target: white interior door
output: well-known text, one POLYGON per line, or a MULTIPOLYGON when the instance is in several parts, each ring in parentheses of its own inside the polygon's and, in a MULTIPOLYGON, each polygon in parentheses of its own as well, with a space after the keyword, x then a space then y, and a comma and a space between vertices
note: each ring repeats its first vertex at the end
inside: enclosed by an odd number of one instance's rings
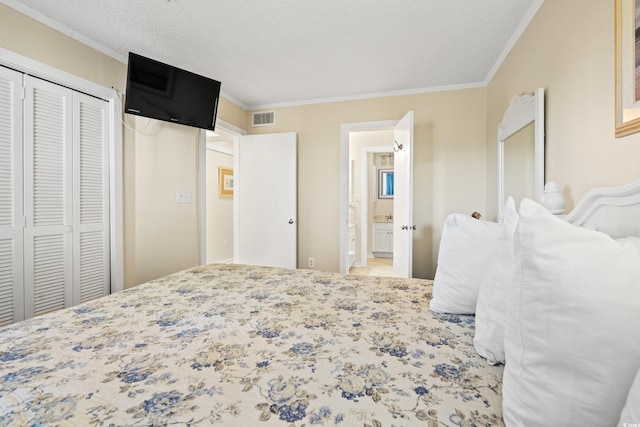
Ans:
POLYGON ((238 170, 234 173, 236 193, 239 200, 239 236, 238 243, 239 263, 289 268, 296 268, 297 264, 297 135, 293 133, 270 134, 242 136, 240 141, 238 170))
POLYGON ((394 221, 393 244, 394 248, 393 263, 393 276, 407 278, 412 277, 412 260, 413 232, 415 228, 413 221, 413 195, 413 126, 414 118, 413 111, 409 111, 394 127, 394 148, 395 152, 394 161, 394 221))
POLYGON ((109 196, 109 182, 108 177, 109 165, 108 144, 109 136, 107 102, 84 94, 73 92, 73 139, 75 146, 73 154, 73 247, 74 305, 110 293, 109 196))
POLYGON ((25 206, 26 224, 24 241, 25 295, 25 317, 29 318, 46 312, 71 306, 73 301, 72 258, 72 163, 73 159, 72 132, 72 90, 26 75, 25 80, 26 93, 25 100, 25 206))
POLYGON ((119 128, 114 126, 112 116, 115 106, 112 91, 70 78, 62 78, 55 72, 41 73, 32 68, 31 61, 24 65, 18 56, 9 61, 15 66, 23 66, 48 79, 42 79, 0 66, 0 325, 76 304, 110 292, 113 277, 114 290, 121 289, 121 256, 118 209, 111 206, 119 204, 120 178, 110 170, 119 170, 121 155, 117 142, 121 139, 119 128), (97 96, 89 96, 68 88, 77 87, 97 96), (52 83, 54 81, 65 82, 64 86, 52 83))

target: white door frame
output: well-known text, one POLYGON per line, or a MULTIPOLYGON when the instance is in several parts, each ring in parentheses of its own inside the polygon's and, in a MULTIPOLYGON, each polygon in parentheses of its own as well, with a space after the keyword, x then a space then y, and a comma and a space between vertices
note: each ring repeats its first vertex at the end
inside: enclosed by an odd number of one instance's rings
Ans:
POLYGON ((349 133, 359 131, 386 130, 393 129, 400 120, 387 120, 385 121, 380 121, 349 123, 341 124, 340 160, 339 217, 339 270, 341 274, 347 274, 347 264, 346 260, 347 248, 348 206, 349 142, 349 133))
POLYGON ((124 289, 123 224, 123 195, 122 172, 123 159, 122 152, 122 100, 119 93, 115 89, 106 87, 47 65, 3 48, 0 48, 0 65, 37 77, 68 88, 94 96, 108 102, 108 114, 110 123, 109 136, 109 166, 110 236, 111 292, 116 292, 124 289))
MULTIPOLYGON (((198 156, 199 180, 198 210, 199 224, 199 259, 200 265, 206 264, 206 197, 207 193, 206 182, 206 130, 201 130, 199 134, 198 156)), ((239 149, 240 139, 242 135, 247 135, 246 131, 230 123, 220 119, 216 119, 216 128, 221 130, 231 135, 233 139, 233 147, 234 167, 234 174, 239 173, 239 149)), ((239 198, 238 196, 240 189, 234 189, 233 208, 233 214, 234 230, 233 234, 234 244, 234 263, 239 259, 239 198)))

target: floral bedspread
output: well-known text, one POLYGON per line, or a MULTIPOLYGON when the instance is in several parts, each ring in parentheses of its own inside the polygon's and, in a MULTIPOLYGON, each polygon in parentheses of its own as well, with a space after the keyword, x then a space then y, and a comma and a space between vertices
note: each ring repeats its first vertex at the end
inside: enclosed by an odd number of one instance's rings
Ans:
POLYGON ((115 426, 160 426, 164 425, 281 426, 501 426, 501 367, 490 366, 473 351, 474 316, 438 315, 429 311, 430 280, 350 276, 306 270, 289 270, 226 264, 194 268, 74 307, 0 328, 0 426, 44 425, 115 426))

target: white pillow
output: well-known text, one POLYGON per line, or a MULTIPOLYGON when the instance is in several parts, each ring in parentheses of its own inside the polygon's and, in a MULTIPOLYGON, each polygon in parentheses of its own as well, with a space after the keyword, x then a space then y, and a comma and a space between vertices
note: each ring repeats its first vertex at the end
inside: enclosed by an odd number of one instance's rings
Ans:
POLYGON ((635 377, 635 379, 627 396, 626 403, 622 411, 618 424, 619 427, 625 427, 640 426, 640 369, 635 377))
POLYGON ((479 288, 489 259, 495 246, 500 229, 499 224, 475 219, 469 215, 457 214, 451 214, 445 219, 438 257, 438 263, 434 280, 433 291, 433 297, 430 303, 430 310, 440 313, 473 314, 475 310, 479 288))
POLYGON ((513 198, 509 198, 505 204, 504 217, 496 247, 488 265, 479 290, 476 310, 474 344, 476 351, 492 365, 505 362, 504 341, 504 335, 506 311, 506 302, 508 285, 514 280, 514 236, 518 223, 518 219, 513 198))
POLYGON ((613 239, 603 233, 574 226, 554 216, 541 206, 529 200, 523 200, 519 212, 520 219, 515 241, 516 279, 508 293, 505 338, 506 361, 503 386, 503 414, 506 425, 534 427, 541 426, 614 426, 618 420, 634 375, 640 366, 640 238, 613 239))

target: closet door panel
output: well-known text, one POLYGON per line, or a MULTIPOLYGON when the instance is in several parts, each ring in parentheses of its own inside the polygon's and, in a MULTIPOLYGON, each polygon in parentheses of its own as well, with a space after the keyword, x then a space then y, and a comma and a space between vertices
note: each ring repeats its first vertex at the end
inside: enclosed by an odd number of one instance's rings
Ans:
POLYGON ((73 305, 72 256, 72 149, 72 90, 26 75, 25 80, 25 193, 25 204, 26 224, 24 236, 25 286, 25 315, 29 317, 73 305))
POLYGON ((74 303, 79 303, 110 293, 109 226, 109 187, 108 172, 109 168, 108 145, 108 104, 104 101, 78 93, 73 93, 74 113, 73 128, 76 147, 74 151, 74 271, 74 303))
POLYGON ((23 272, 22 263, 23 244, 22 151, 22 74, 0 66, 0 325, 7 324, 24 318, 23 272))

